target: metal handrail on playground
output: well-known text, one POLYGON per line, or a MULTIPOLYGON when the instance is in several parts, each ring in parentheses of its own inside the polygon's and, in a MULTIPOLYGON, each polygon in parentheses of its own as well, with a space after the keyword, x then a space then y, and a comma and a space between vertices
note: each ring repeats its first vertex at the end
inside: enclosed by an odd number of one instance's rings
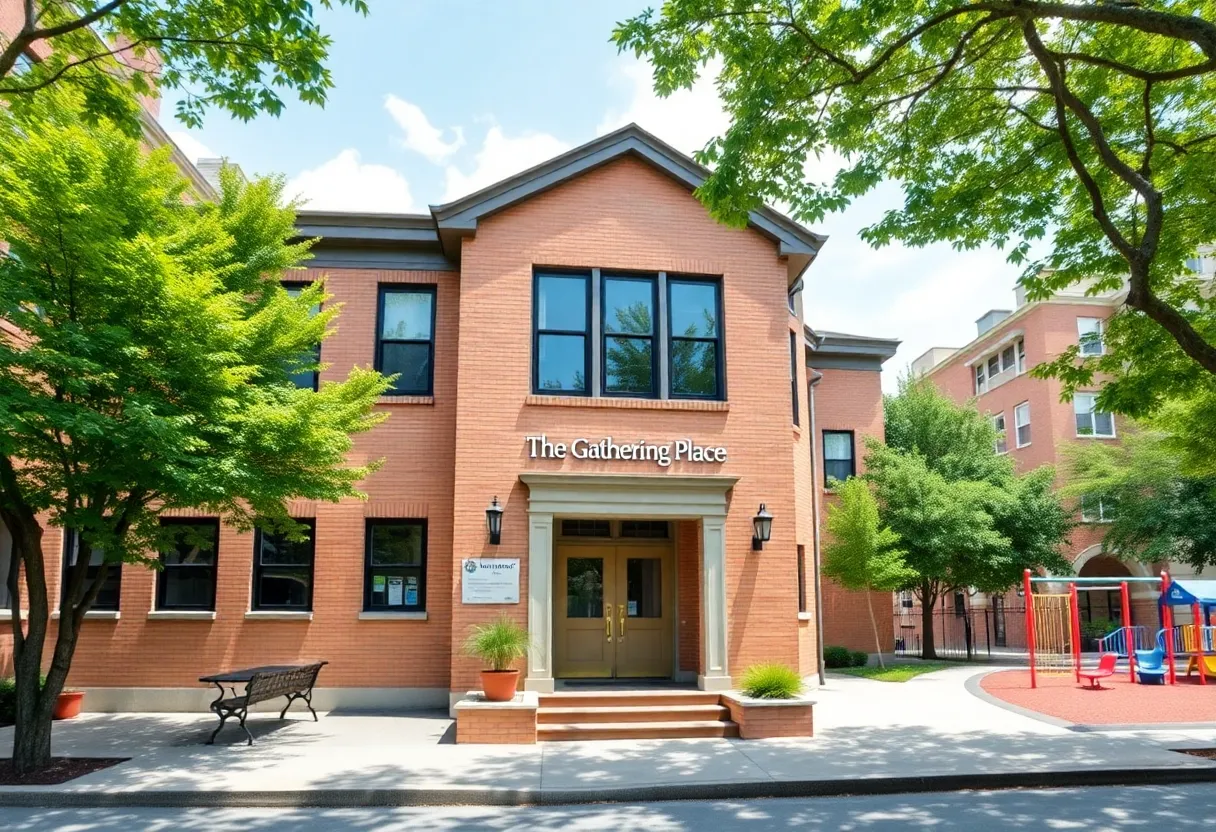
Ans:
POLYGON ((1158 643, 1154 635, 1151 635, 1149 629, 1142 625, 1134 625, 1130 627, 1121 627, 1097 640, 1097 645, 1099 653, 1114 653, 1120 658, 1128 658, 1137 650, 1152 650, 1158 643), (1128 650, 1130 637, 1131 651, 1128 650))

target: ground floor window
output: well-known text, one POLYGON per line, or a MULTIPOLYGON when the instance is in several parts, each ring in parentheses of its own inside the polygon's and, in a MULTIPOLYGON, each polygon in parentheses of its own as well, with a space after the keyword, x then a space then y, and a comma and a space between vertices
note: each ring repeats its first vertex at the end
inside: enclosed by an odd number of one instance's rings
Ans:
MULTIPOLYGON (((121 563, 111 563, 106 578, 91 606, 92 610, 102 610, 115 611, 119 610, 121 578, 121 563)), ((61 609, 66 610, 69 605, 67 596, 70 579, 70 569, 76 564, 79 553, 79 538, 74 530, 69 529, 65 531, 63 569, 61 577, 61 609)), ((101 549, 93 547, 89 559, 84 587, 84 593, 91 586, 104 562, 104 554, 101 549)))
POLYGON ((160 521, 172 538, 159 554, 162 567, 157 576, 157 610, 214 610, 218 554, 219 521, 215 519, 173 518, 160 521))
POLYGON ((255 536, 254 553, 252 610, 288 610, 307 611, 312 609, 313 572, 315 549, 315 520, 296 520, 307 527, 306 539, 298 541, 289 540, 285 535, 270 533, 259 529, 255 536))
POLYGON ((426 550, 426 521, 418 519, 369 519, 366 526, 365 557, 365 611, 425 611, 426 550))

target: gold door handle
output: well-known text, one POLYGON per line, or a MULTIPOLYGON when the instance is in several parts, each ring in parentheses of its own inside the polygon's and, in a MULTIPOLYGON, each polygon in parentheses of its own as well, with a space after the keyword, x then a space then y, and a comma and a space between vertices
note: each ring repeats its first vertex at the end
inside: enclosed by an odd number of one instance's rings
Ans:
POLYGON ((625 609, 622 604, 619 626, 619 630, 620 634, 618 640, 622 642, 625 638, 626 629, 625 624, 626 620, 625 609))
POLYGON ((613 622, 612 615, 612 608, 610 604, 605 607, 605 614, 606 638, 608 642, 611 642, 613 638, 612 626, 613 622))

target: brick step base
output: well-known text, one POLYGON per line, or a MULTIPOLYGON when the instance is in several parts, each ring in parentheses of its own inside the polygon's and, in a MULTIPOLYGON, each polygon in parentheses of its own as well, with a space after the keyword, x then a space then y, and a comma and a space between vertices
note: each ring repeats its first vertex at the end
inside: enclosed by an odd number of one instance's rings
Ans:
POLYGON ((688 706, 716 706, 720 704, 720 697, 717 693, 696 691, 638 691, 605 691, 565 692, 540 695, 538 702, 540 709, 555 708, 649 707, 688 706))
POLYGON ((738 737, 740 728, 735 722, 718 720, 694 721, 628 722, 610 723, 606 722, 551 724, 537 725, 537 741, 557 741, 631 739, 650 739, 738 737))
POLYGON ((729 719, 729 708, 716 704, 705 704, 656 705, 648 703, 644 705, 636 705, 604 707, 585 706, 541 707, 537 712, 538 725, 583 723, 606 723, 703 722, 729 719))

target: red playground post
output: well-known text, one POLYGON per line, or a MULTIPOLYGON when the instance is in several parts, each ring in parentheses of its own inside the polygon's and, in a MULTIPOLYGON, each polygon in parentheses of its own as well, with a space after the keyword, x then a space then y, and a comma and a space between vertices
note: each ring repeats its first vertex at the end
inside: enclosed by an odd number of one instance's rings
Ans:
POLYGON ((1070 631, 1071 649, 1073 661, 1075 681, 1079 684, 1081 677, 1081 657, 1079 607, 1076 583, 1069 583, 1069 597, 1071 624, 1070 631))
POLYGON ((1128 582, 1124 581, 1120 583, 1121 595, 1121 607, 1124 626, 1125 644, 1128 655, 1129 675, 1129 682, 1135 684, 1135 646, 1132 641, 1134 636, 1134 632, 1131 624, 1128 582))
POLYGON ((1195 628, 1195 638, 1196 660, 1198 664, 1201 685, 1206 685, 1206 658, 1203 645, 1203 620, 1201 612, 1201 605, 1197 602, 1192 605, 1192 611, 1195 628))
MULTIPOLYGON (((1172 607, 1167 603, 1161 603, 1161 609, 1163 633, 1168 661, 1168 672, 1169 684, 1176 685, 1176 663, 1174 645, 1172 607)), ((1169 591, 1171 579, 1167 571, 1162 571, 1161 576, 1162 586, 1161 593, 1163 600, 1169 591)))
POLYGON ((1026 627, 1031 688, 1037 688, 1037 681, 1035 655, 1036 644, 1034 621, 1033 596, 1030 569, 1025 569, 1024 574, 1024 589, 1026 620, 1026 627))

